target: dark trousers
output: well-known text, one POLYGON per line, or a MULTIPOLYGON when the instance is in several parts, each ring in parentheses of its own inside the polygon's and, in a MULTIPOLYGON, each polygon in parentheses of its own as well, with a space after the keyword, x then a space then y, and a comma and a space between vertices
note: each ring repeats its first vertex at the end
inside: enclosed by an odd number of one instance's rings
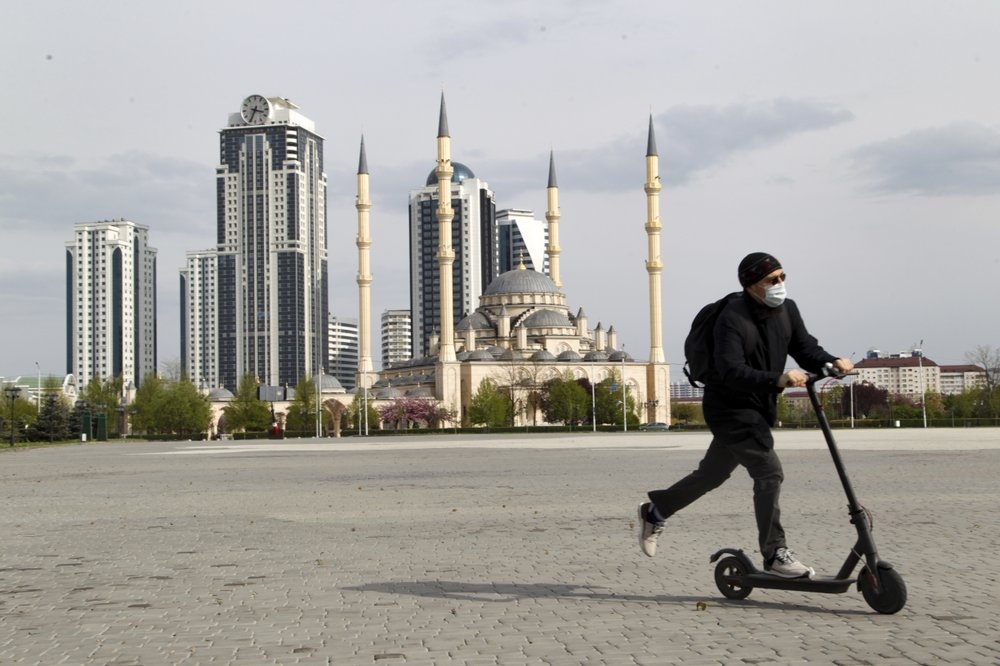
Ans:
POLYGON ((667 518, 725 482, 738 465, 745 467, 753 480, 753 495, 760 550, 765 559, 770 559, 778 548, 785 547, 785 534, 780 522, 779 496, 783 475, 780 461, 774 449, 769 426, 762 420, 752 424, 746 422, 745 412, 736 424, 731 418, 708 419, 713 432, 713 440, 697 469, 667 489, 650 491, 648 497, 663 517, 667 518))

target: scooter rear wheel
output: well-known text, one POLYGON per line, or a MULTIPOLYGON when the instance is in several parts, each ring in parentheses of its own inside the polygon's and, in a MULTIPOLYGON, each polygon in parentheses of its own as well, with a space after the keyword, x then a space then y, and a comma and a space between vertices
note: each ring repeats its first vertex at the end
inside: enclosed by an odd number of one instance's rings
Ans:
POLYGON ((715 569, 715 581, 720 592, 727 598, 737 600, 745 599, 754 587, 739 581, 748 573, 744 563, 738 558, 734 556, 727 556, 718 562, 715 569))
POLYGON ((866 566, 859 572, 858 584, 865 600, 872 609, 882 614, 894 614, 903 608, 907 599, 907 590, 901 575, 893 569, 884 569, 880 567, 877 573, 878 577, 879 589, 876 590, 868 570, 866 566))

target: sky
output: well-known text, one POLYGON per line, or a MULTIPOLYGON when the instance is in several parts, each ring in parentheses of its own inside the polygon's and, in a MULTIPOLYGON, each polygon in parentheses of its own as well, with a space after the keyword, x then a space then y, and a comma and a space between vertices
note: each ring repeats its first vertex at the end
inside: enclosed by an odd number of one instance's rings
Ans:
POLYGON ((147 226, 158 255, 158 359, 161 369, 180 360, 178 272, 188 251, 214 247, 218 132, 250 93, 285 97, 296 103, 325 139, 331 313, 358 318, 355 188, 359 146, 364 135, 371 185, 373 322, 384 309, 408 308, 407 203, 434 167, 440 95, 445 94, 454 160, 467 165, 495 191, 497 208, 528 208, 544 219, 549 153, 554 153, 559 188, 562 283, 571 312, 583 308, 592 326, 614 327, 627 352, 640 361, 649 357, 645 160, 648 121, 653 117, 662 178, 663 342, 673 381, 682 381, 683 339, 698 308, 737 288, 736 267, 746 253, 765 250, 779 257, 810 332, 833 354, 861 359, 869 348, 896 353, 922 344, 926 357, 940 364, 960 364, 980 346, 1000 347, 1000 97, 1000 3, 989 1, 690 2, 605 0, 285 2, 176 0, 172 3, 40 0, 5 5, 0 42, 0 377, 66 372, 65 246, 76 224, 122 217, 147 226))

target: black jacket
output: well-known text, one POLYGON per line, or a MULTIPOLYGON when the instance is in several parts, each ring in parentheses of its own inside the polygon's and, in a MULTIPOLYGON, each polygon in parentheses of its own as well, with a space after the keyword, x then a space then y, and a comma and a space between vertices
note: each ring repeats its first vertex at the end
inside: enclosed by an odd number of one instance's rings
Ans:
POLYGON ((778 378, 783 374, 788 356, 792 357, 801 368, 811 372, 818 372, 826 363, 835 361, 836 357, 825 351, 807 330, 795 302, 791 300, 776 308, 771 308, 756 301, 744 291, 741 298, 732 299, 719 315, 714 330, 714 367, 722 381, 706 386, 705 397, 706 419, 710 418, 710 413, 733 410, 752 410, 763 416, 769 426, 775 424, 777 395, 782 391, 777 385, 778 378))

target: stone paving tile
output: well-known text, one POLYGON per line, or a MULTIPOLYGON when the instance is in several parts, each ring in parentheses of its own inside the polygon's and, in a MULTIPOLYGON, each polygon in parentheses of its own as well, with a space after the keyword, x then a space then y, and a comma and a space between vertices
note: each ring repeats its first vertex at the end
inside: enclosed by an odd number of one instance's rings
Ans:
MULTIPOLYGON (((955 449, 955 433, 948 432, 948 449, 853 448, 845 454, 859 497, 875 512, 875 539, 906 580, 911 599, 898 616, 872 613, 856 590, 832 596, 757 589, 743 602, 725 601, 715 588, 708 556, 723 545, 751 550, 755 541, 748 478, 739 475, 671 520, 656 559, 638 554, 633 511, 645 490, 671 482, 697 464, 701 451, 632 446, 633 437, 602 435, 602 447, 530 448, 531 442, 492 448, 383 448, 379 439, 359 450, 293 449, 257 442, 232 453, 192 456, 193 444, 100 444, 0 453, 0 653, 0 664, 552 664, 1000 664, 993 564, 1000 542, 997 513, 1000 446, 955 449)), ((784 450, 783 517, 796 552, 823 571, 837 570, 852 540, 840 490, 825 450, 784 450)))

